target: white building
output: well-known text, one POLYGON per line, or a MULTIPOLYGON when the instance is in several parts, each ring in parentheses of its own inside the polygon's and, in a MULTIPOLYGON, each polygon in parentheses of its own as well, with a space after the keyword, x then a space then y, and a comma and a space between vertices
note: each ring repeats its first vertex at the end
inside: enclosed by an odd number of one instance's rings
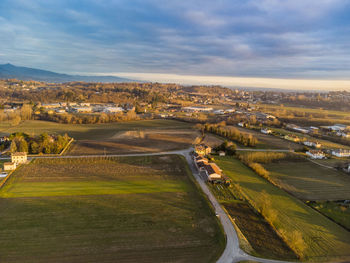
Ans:
POLYGON ((186 112, 209 112, 213 111, 213 108, 209 107, 200 107, 190 106, 188 107, 183 107, 182 110, 186 112))
POLYGON ((332 150, 332 155, 339 157, 350 157, 350 150, 344 149, 335 149, 337 150, 332 150))
POLYGON ((103 112, 108 113, 114 113, 123 112, 123 108, 121 107, 105 107, 103 110, 103 112))
POLYGON ((317 142, 306 141, 302 143, 305 145, 311 147, 320 148, 321 146, 321 144, 317 142))
POLYGON ((312 159, 323 159, 325 158, 325 154, 322 151, 318 150, 309 150, 311 151, 307 151, 306 154, 312 159))
POLYGON ((269 129, 261 129, 261 133, 266 134, 270 134, 273 132, 269 129))
POLYGON ((81 113, 91 113, 92 111, 92 107, 73 107, 72 110, 72 112, 81 113))

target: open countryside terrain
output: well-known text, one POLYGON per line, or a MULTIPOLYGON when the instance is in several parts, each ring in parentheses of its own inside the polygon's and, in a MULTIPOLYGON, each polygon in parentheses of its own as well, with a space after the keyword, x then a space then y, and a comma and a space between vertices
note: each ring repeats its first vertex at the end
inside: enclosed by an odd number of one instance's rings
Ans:
POLYGON ((170 130, 146 129, 148 130, 118 132, 109 138, 102 140, 81 140, 75 143, 71 148, 68 154, 73 155, 96 154, 101 154, 108 153, 106 154, 120 153, 118 154, 131 153, 156 152, 176 150, 188 148, 200 135, 199 132, 192 129, 182 130, 184 129, 170 130))
POLYGON ((270 172, 270 176, 274 182, 290 193, 302 200, 341 200, 350 199, 350 176, 342 172, 320 166, 307 160, 297 162, 291 161, 282 161, 266 164, 263 166, 270 172))
POLYGON ((0 262, 156 262, 214 262, 224 248, 224 237, 217 220, 204 197, 196 186, 182 157, 174 155, 167 156, 106 158, 52 159, 38 159, 19 168, 0 191, 0 209, 7 212, 0 214, 0 262))
POLYGON ((50 134, 62 134, 66 133, 75 139, 75 141, 66 154, 72 155, 91 154, 120 153, 118 154, 131 153, 154 152, 167 151, 188 148, 195 140, 200 135, 199 132, 193 129, 191 124, 183 122, 170 120, 145 120, 141 121, 135 121, 100 124, 61 124, 52 122, 40 121, 25 121, 17 126, 13 127, 7 123, 0 123, 0 135, 6 135, 15 132, 25 132, 31 135, 37 135, 46 132, 50 134))
MULTIPOLYGON (((231 157, 216 157, 217 164, 223 169, 224 173, 232 179, 234 183, 239 184, 246 197, 255 202, 259 205, 264 202, 262 193, 263 189, 271 198, 271 208, 277 211, 277 216, 274 225, 279 231, 285 231, 287 234, 296 231, 301 232, 306 246, 303 252, 305 259, 315 261, 338 260, 350 260, 350 236, 348 231, 322 215, 299 200, 273 185, 255 173, 236 159, 231 157)), ((293 242, 289 238, 286 242, 293 242)))
POLYGON ((325 201, 323 201, 318 202, 310 202, 309 205, 319 211, 326 216, 343 226, 350 231, 350 203, 339 202, 325 201))
POLYGON ((258 144, 257 142, 256 148, 261 149, 277 149, 296 150, 302 148, 302 146, 296 143, 285 140, 271 135, 267 135, 262 133, 261 132, 249 129, 235 126, 239 131, 252 135, 258 139, 258 144))
POLYGON ((238 236, 240 240, 240 247, 247 253, 264 258, 270 258, 296 261, 297 257, 293 252, 277 234, 258 212, 245 201, 241 200, 242 198, 235 186, 224 186, 226 185, 208 183, 208 186, 211 191, 219 201, 231 218, 238 229, 238 236), (265 241, 269 239, 269 243, 265 241))

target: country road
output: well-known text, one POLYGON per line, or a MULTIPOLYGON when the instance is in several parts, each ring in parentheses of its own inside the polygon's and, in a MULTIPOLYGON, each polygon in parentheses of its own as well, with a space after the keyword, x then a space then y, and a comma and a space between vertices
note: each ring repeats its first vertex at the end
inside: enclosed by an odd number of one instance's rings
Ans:
MULTIPOLYGON (((106 157, 125 157, 148 156, 167 155, 171 154, 175 154, 184 156, 190 168, 192 173, 198 184, 209 200, 215 210, 216 214, 218 215, 226 236, 226 245, 225 249, 223 253, 218 260, 217 263, 232 263, 249 260, 256 262, 267 263, 289 263, 285 261, 274 260, 259 258, 249 255, 240 249, 239 244, 239 240, 235 229, 231 222, 230 218, 228 216, 214 196, 210 191, 205 182, 200 176, 198 171, 195 166, 192 158, 190 153, 193 151, 193 148, 188 148, 188 149, 172 151, 152 153, 119 154, 95 155, 64 156, 44 156, 28 157, 29 160, 37 158, 47 159, 52 158, 57 158, 61 159, 70 158, 83 158, 106 157)), ((9 159, 9 157, 5 158, 0 158, 1 159, 9 159)))

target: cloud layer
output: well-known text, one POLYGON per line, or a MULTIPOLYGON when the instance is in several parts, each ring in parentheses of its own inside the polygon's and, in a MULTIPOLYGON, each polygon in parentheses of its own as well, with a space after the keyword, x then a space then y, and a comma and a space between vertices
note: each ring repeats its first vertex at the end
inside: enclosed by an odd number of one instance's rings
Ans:
POLYGON ((10 62, 19 65, 42 68, 67 73, 139 72, 173 74, 290 78, 307 78, 350 79, 350 2, 346 0, 220 0, 216 1, 208 0, 167 1, 161 0, 60 0, 1 0, 0 5, 0 63, 10 62))

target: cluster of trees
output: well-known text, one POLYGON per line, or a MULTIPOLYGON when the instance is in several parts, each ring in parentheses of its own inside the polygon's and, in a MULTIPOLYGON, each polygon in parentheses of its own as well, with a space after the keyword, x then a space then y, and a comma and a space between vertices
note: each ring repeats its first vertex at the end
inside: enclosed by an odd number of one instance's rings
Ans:
POLYGON ((11 142, 10 149, 11 152, 26 152, 32 154, 42 154, 40 153, 49 154, 59 154, 66 146, 71 139, 67 134, 63 135, 54 136, 46 133, 43 133, 38 136, 32 137, 25 133, 20 132, 11 134, 9 138, 11 142))
POLYGON ((11 125, 15 126, 19 124, 22 120, 28 120, 32 119, 33 114, 32 105, 28 104, 24 104, 23 106, 18 109, 6 112, 5 111, 4 109, 0 109, 0 122, 6 121, 11 123, 11 125))
POLYGON ((270 163, 277 160, 290 159, 299 159, 301 158, 297 155, 292 153, 287 153, 269 152, 246 152, 248 153, 243 153, 239 155, 240 160, 246 163, 247 162, 269 163, 270 163))
POLYGON ((108 114, 104 113, 96 114, 71 114, 67 113, 63 114, 51 114, 43 113, 39 115, 39 119, 42 120, 51 121, 60 123, 71 124, 93 124, 104 123, 124 121, 137 120, 141 119, 140 115, 136 115, 135 111, 129 111, 126 113, 120 113, 108 114))
POLYGON ((269 163, 277 160, 288 159, 298 159, 302 158, 295 154, 289 153, 284 153, 264 152, 253 152, 249 153, 243 153, 238 155, 239 160, 254 171, 256 173, 260 176, 264 178, 274 185, 278 187, 280 186, 270 177, 270 172, 265 169, 263 165, 259 164, 262 163, 269 163))
POLYGON ((217 153, 219 151, 223 151, 228 155, 235 155, 236 151, 236 144, 232 143, 234 142, 228 142, 226 139, 222 144, 214 148, 214 149, 217 153))
POLYGON ((244 133, 239 131, 237 128, 233 127, 225 126, 227 124, 224 122, 222 122, 218 124, 209 124, 207 123, 201 128, 205 131, 213 133, 219 135, 228 139, 234 141, 243 145, 246 146, 255 147, 258 142, 257 138, 255 137, 251 134, 244 133))

